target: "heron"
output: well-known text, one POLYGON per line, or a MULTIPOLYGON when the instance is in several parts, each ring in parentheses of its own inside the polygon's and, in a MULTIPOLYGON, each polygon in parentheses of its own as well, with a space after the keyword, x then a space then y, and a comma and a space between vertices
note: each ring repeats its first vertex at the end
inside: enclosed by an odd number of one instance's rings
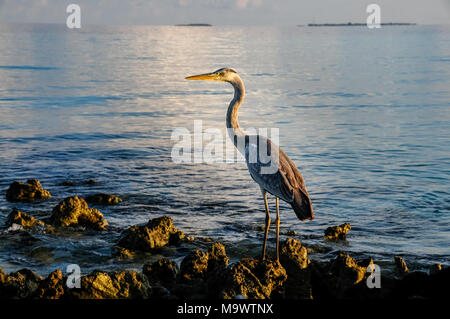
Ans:
POLYGON ((238 120, 238 111, 243 102, 245 95, 245 89, 243 81, 236 71, 230 68, 222 68, 213 72, 190 76, 186 77, 187 80, 201 80, 230 83, 234 89, 234 97, 228 107, 226 118, 226 124, 229 136, 232 139, 235 146, 245 157, 247 167, 251 177, 259 186, 264 200, 265 216, 264 241, 262 249, 261 259, 265 260, 268 235, 271 222, 267 194, 269 193, 275 197, 276 211, 276 260, 279 261, 279 228, 280 224, 279 207, 279 199, 280 199, 290 204, 296 215, 302 221, 314 219, 314 214, 312 204, 303 178, 299 170, 290 158, 274 143, 268 138, 258 135, 248 135, 240 128, 238 120), (263 158, 260 151, 263 146, 265 148, 264 153, 269 158, 263 158), (269 171, 267 165, 272 165, 275 169, 269 171), (267 170, 263 172, 264 167, 267 170))

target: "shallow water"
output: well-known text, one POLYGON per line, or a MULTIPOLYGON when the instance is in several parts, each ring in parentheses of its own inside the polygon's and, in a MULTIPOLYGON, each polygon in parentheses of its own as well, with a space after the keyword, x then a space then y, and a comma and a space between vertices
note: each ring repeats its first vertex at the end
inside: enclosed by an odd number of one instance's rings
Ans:
MULTIPOLYGON (((411 263, 449 263, 450 249, 450 28, 446 26, 385 27, 375 30, 365 28, 249 27, 85 27, 77 31, 54 25, 2 25, 0 29, 0 178, 0 225, 15 206, 36 217, 46 217, 60 200, 68 196, 105 192, 115 194, 125 199, 119 206, 99 207, 112 227, 107 233, 84 233, 65 232, 54 235, 32 234, 33 242, 3 230, 0 236, 0 265, 6 272, 29 267, 43 274, 71 263, 80 263, 83 273, 94 269, 141 268, 142 263, 159 257, 146 255, 134 261, 119 261, 111 257, 111 248, 124 228, 163 215, 173 216, 176 226, 190 235, 208 237, 224 242, 233 259, 259 253, 264 221, 263 203, 258 186, 249 177, 245 164, 176 164, 171 161, 171 133, 175 128, 184 127, 192 131, 195 118, 203 121, 203 128, 224 128, 226 108, 232 96, 232 88, 224 84, 185 81, 184 76, 212 71, 224 66, 238 70, 248 91, 240 113, 241 127, 279 128, 281 146, 299 167, 304 176, 317 216, 312 222, 300 223, 287 204, 281 203, 281 232, 295 231, 304 244, 321 246, 330 251, 345 250, 356 256, 371 256, 380 262, 391 261, 394 254, 401 254, 411 263), (54 195, 51 200, 32 204, 8 203, 3 195, 11 182, 35 177, 54 195), (322 239, 324 228, 349 221, 352 226, 347 243, 330 243, 322 239), (76 187, 57 186, 63 180, 74 180, 76 187), (90 186, 83 183, 93 178, 99 183, 90 186)), ((203 244, 164 249, 161 253, 179 260, 190 250, 203 244)))

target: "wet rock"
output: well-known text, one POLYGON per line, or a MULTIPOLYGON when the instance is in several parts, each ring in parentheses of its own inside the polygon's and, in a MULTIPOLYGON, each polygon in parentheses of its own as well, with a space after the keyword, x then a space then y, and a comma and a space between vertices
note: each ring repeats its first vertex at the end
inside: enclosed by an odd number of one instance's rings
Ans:
POLYGON ((330 252, 332 249, 328 246, 322 246, 315 244, 307 246, 307 250, 308 254, 320 253, 322 254, 330 252))
POLYGON ((226 254, 225 248, 223 244, 217 242, 212 244, 208 252, 205 252, 200 250, 196 250, 184 258, 181 264, 180 273, 181 277, 186 280, 190 280, 198 278, 204 279, 208 276, 214 275, 215 273, 223 271, 228 265, 229 259, 226 254))
POLYGON ((30 202, 30 201, 46 199, 52 197, 49 191, 43 189, 39 181, 34 179, 33 180, 29 180, 25 183, 21 182, 13 182, 7 191, 6 196, 6 200, 13 202, 30 202))
POLYGON ((92 195, 88 196, 85 198, 88 203, 104 205, 113 205, 122 202, 122 199, 114 195, 107 194, 103 193, 99 193, 92 195))
POLYGON ((261 299, 282 297, 283 293, 283 286, 287 279, 287 275, 285 270, 279 262, 268 260, 260 260, 245 258, 239 262, 232 265, 230 269, 227 269, 225 282, 221 294, 221 298, 230 299, 240 295, 250 299, 261 299))
POLYGON ((405 299, 418 299, 429 298, 431 293, 430 288, 430 277, 424 272, 409 272, 405 273, 401 280, 398 280, 395 288, 392 294, 394 298, 405 299))
POLYGON ((65 291, 64 290, 65 284, 64 277, 61 270, 58 269, 49 274, 47 278, 41 281, 33 297, 35 299, 59 299, 63 297, 65 291))
POLYGON ((345 223, 343 224, 338 226, 328 227, 325 231, 325 238, 329 240, 345 240, 346 238, 347 233, 350 231, 351 227, 350 223, 345 223))
POLYGON ((395 265, 396 269, 396 272, 401 275, 402 275, 408 272, 409 271, 406 263, 403 259, 402 257, 398 256, 394 256, 395 265))
POLYGON ((147 251, 151 251, 157 248, 165 246, 169 244, 174 245, 178 245, 184 237, 184 233, 173 226, 173 222, 171 218, 166 216, 161 217, 150 220, 145 226, 133 226, 123 232, 118 242, 118 246, 132 250, 147 251))
POLYGON ((97 183, 98 182, 93 179, 90 179, 86 181, 85 180, 84 184, 89 185, 96 185, 97 183))
POLYGON ((112 255, 117 258, 123 260, 127 259, 131 259, 135 257, 135 253, 134 252, 122 247, 117 246, 112 248, 112 255))
POLYGON ((285 269, 288 276, 285 287, 286 291, 285 292, 286 298, 293 299, 311 299, 312 297, 311 272, 308 266, 310 262, 307 256, 307 249, 301 245, 299 240, 289 238, 284 242, 280 244, 280 260, 281 264, 285 269))
POLYGON ((14 208, 10 214, 8 215, 7 220, 5 224, 6 227, 10 227, 14 224, 24 227, 44 226, 44 222, 33 217, 14 208))
POLYGON ((355 259, 346 254, 341 253, 333 262, 331 266, 331 270, 333 274, 335 274, 338 279, 338 286, 349 286, 358 283, 364 279, 366 272, 366 268, 358 264, 355 259))
POLYGON ((51 216, 48 220, 49 223, 55 226, 69 227, 70 226, 78 226, 90 228, 98 230, 105 230, 108 223, 103 217, 103 214, 95 208, 89 208, 87 203, 83 198, 76 196, 66 198, 62 201, 54 208, 51 216))
POLYGON ((208 252, 208 272, 211 273, 215 272, 219 272, 223 270, 228 266, 229 260, 228 256, 226 254, 225 246, 222 244, 218 242, 214 243, 213 243, 208 252))
POLYGON ((74 182, 70 180, 65 180, 67 181, 64 181, 58 184, 60 186, 67 186, 71 187, 76 185, 75 184, 74 182))
MULTIPOLYGON (((394 280, 395 284, 388 298, 403 299, 437 299, 448 300, 448 284, 450 281, 450 268, 447 267, 435 273, 428 275, 427 273, 419 271, 406 272, 401 278, 394 280)), ((383 290, 384 288, 384 280, 383 278, 383 290)))
POLYGON ((297 236, 297 232, 293 230, 286 230, 283 234, 283 235, 288 236, 297 236))
POLYGON ((179 276, 177 279, 177 285, 176 294, 181 298, 192 298, 194 299, 211 297, 215 298, 219 297, 225 278, 226 268, 230 259, 227 257, 224 245, 220 243, 213 243, 207 253, 206 251, 196 250, 184 258, 181 263, 179 276))
POLYGON ((0 268, 0 288, 2 284, 3 285, 7 278, 7 274, 5 273, 1 267, 0 268))
POLYGON ((448 300, 448 288, 450 281, 450 267, 446 267, 441 269, 440 271, 430 274, 429 279, 429 297, 436 299, 448 300))
POLYGON ((442 271, 442 267, 440 263, 435 263, 437 264, 432 265, 430 269, 430 275, 432 275, 436 274, 441 271, 442 271))
POLYGON ((181 277, 185 280, 191 280, 200 278, 202 279, 206 277, 206 272, 208 268, 208 253, 200 250, 195 250, 194 252, 185 257, 181 263, 181 277))
POLYGON ((310 262, 307 256, 307 249, 301 245, 301 243, 298 239, 289 238, 285 240, 287 241, 282 242, 280 246, 280 261, 282 265, 286 268, 296 268, 303 269, 307 267, 310 262))
POLYGON ((152 285, 156 284, 162 285, 163 287, 171 289, 175 285, 177 276, 178 272, 179 274, 179 269, 176 263, 166 258, 162 258, 157 261, 151 264, 145 264, 143 267, 143 274, 147 277, 149 281, 152 285))
POLYGON ((109 273, 100 271, 94 271, 94 272, 86 276, 81 277, 81 288, 78 289, 74 288, 70 290, 71 297, 77 299, 148 299, 151 294, 151 288, 146 277, 142 274, 135 271, 126 271, 109 273))
POLYGON ((9 299, 29 299, 34 294, 43 278, 29 269, 23 269, 8 275, 4 274, 0 274, 0 298, 9 299))
POLYGON ((329 263, 321 263, 317 262, 311 263, 311 278, 313 298, 316 299, 334 299, 353 298, 359 294, 359 289, 368 290, 367 285, 366 286, 364 280, 370 274, 366 272, 368 264, 373 262, 371 259, 360 263, 345 253, 340 253, 336 258, 329 263))

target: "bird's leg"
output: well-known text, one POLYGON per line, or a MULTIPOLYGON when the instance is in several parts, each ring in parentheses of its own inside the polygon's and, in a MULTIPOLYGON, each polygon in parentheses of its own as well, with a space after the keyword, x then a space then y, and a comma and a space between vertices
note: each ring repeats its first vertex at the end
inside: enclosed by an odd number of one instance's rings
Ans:
POLYGON ((279 199, 280 198, 276 197, 276 260, 279 261, 279 228, 280 224, 279 207, 279 199))
POLYGON ((265 207, 266 217, 265 222, 265 226, 264 241, 262 253, 262 260, 264 260, 266 251, 267 241, 268 234, 271 220, 270 221, 269 205, 268 207, 267 192, 264 190, 262 190, 263 195, 264 197, 265 207))

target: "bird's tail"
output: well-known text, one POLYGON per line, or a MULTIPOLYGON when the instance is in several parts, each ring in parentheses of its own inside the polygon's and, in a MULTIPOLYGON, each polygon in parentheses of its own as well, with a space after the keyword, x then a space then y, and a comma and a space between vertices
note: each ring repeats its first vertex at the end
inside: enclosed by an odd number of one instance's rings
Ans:
POLYGON ((314 218, 314 214, 312 204, 308 194, 299 189, 295 189, 294 192, 294 200, 291 204, 292 207, 298 218, 303 221, 307 219, 311 220, 314 218))

